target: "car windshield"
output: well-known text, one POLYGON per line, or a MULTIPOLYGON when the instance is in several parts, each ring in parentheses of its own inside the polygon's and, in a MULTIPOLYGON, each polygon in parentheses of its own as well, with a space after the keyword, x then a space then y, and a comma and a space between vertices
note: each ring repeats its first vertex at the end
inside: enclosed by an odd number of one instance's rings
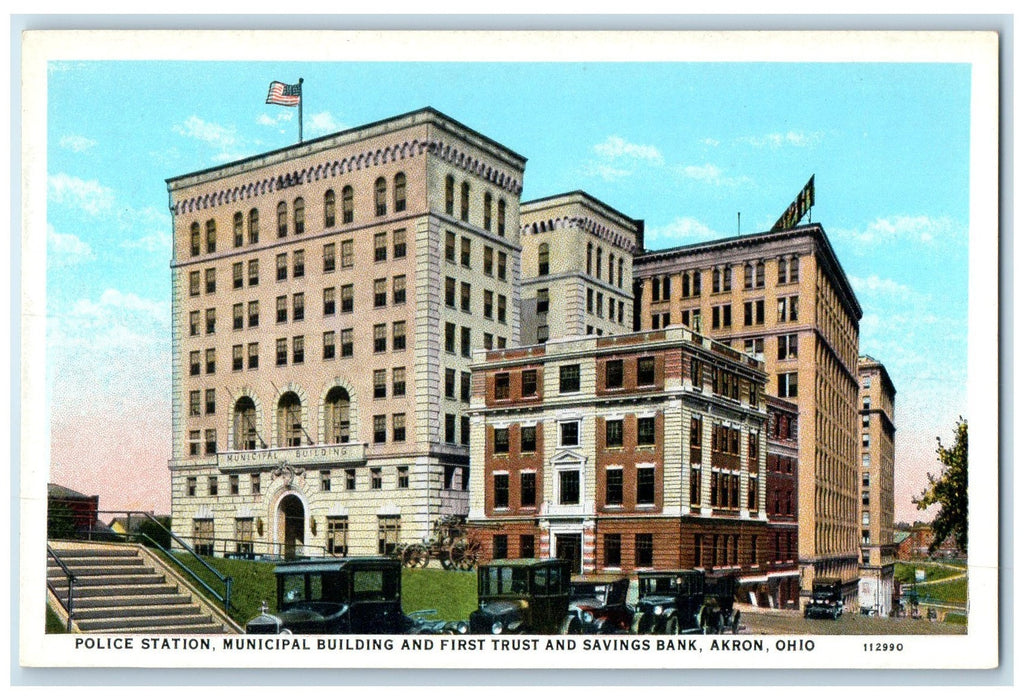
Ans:
POLYGON ((651 578, 642 578, 640 581, 640 593, 643 595, 673 595, 679 590, 681 582, 675 577, 653 577, 651 578))
POLYGON ((392 600, 398 596, 398 576, 393 572, 378 570, 357 570, 352 573, 353 587, 353 600, 392 600))
POLYGON ((336 602, 345 600, 345 587, 344 576, 339 573, 297 573, 282 575, 280 581, 282 603, 289 604, 303 602, 336 602))
POLYGON ((486 567, 480 579, 481 590, 480 595, 486 595, 527 594, 529 589, 528 574, 528 569, 508 566, 486 567))
POLYGON ((571 586, 571 593, 573 598, 580 599, 587 598, 603 601, 607 599, 609 588, 608 584, 580 583, 573 583, 571 586))

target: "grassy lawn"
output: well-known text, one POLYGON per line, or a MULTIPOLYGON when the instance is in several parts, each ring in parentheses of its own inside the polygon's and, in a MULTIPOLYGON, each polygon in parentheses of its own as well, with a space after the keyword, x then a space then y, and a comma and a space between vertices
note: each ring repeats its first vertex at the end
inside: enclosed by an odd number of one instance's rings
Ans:
MULTIPOLYGON (((429 609, 437 610, 436 619, 455 621, 468 619, 469 613, 476 609, 476 572, 459 572, 436 569, 403 569, 402 588, 403 609, 407 612, 429 609)), ((233 577, 231 618, 243 625, 261 612, 261 602, 266 601, 271 611, 276 609, 276 581, 273 563, 208 557, 202 558, 223 575, 233 577)), ((224 586, 209 572, 195 564, 193 557, 180 557, 215 590, 221 592, 224 586)), ((156 552, 158 556, 172 564, 163 554, 156 552)), ((193 580, 186 574, 186 579, 193 580)))
POLYGON ((47 634, 62 634, 67 632, 66 627, 48 604, 46 610, 46 615, 45 630, 47 634))
POLYGON ((896 579, 903 583, 913 583, 916 569, 923 569, 925 572, 925 582, 946 578, 953 575, 964 573, 962 569, 956 567, 934 562, 916 562, 912 563, 900 562, 896 562, 894 573, 896 579))
MULTIPOLYGON (((959 579, 931 584, 926 583, 917 585, 917 591, 920 598, 920 604, 925 605, 930 602, 946 603, 958 605, 965 605, 967 601, 967 579, 959 579)), ((904 594, 908 589, 904 587, 904 594)))

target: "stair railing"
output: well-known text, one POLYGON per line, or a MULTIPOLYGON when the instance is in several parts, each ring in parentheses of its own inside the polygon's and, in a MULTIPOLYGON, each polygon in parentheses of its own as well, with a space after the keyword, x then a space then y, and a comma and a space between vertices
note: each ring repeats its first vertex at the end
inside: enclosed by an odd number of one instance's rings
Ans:
POLYGON ((47 585, 49 589, 54 595, 57 600, 63 605, 67 613, 67 633, 72 631, 74 611, 74 586, 77 578, 69 569, 48 544, 47 547, 47 554, 53 559, 63 572, 68 582, 68 589, 66 601, 61 599, 60 596, 47 579, 47 585))

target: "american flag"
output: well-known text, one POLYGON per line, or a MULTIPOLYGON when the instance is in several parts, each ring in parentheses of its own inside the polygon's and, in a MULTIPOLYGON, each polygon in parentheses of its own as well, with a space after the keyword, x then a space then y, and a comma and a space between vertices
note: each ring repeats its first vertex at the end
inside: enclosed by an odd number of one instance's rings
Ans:
POLYGON ((301 100, 301 83, 297 84, 287 84, 277 81, 273 81, 270 85, 266 103, 287 106, 298 106, 301 100))

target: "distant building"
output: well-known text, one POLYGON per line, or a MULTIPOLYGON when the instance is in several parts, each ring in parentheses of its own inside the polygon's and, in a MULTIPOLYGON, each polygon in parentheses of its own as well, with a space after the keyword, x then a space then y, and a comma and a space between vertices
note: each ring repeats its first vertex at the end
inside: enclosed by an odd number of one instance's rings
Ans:
POLYGON ((766 394, 765 401, 767 410, 766 443, 766 508, 768 520, 768 545, 774 570, 766 575, 757 592, 756 605, 772 607, 799 607, 800 587, 798 560, 799 464, 799 412, 796 404, 766 394))
POLYGON ((802 597, 809 594, 814 577, 840 577, 844 582, 843 596, 849 608, 856 608, 860 558, 858 417, 858 342, 861 308, 823 228, 815 223, 787 230, 753 234, 638 254, 635 259, 634 277, 638 285, 637 305, 640 328, 645 330, 681 324, 764 360, 768 393, 793 402, 799 407, 799 555, 802 597))
POLYGON ((60 508, 66 508, 70 515, 72 525, 77 533, 86 533, 100 530, 105 531, 107 527, 98 520, 99 500, 99 495, 89 496, 58 484, 48 483, 48 509, 52 517, 60 508))
POLYGON ((589 335, 614 335, 633 331, 633 255, 643 244, 643 222, 626 216, 583 192, 578 191, 523 203, 521 207, 522 281, 522 341, 525 346, 545 342, 550 339, 589 335))
POLYGON ((469 521, 482 540, 485 558, 558 556, 572 561, 575 572, 633 572, 652 569, 697 568, 761 582, 787 566, 773 546, 766 507, 767 498, 764 375, 760 362, 680 326, 628 335, 550 340, 546 344, 477 354, 473 369, 472 462, 480 466, 471 472, 469 521))
POLYGON ((898 559, 905 561, 914 560, 937 559, 966 559, 966 553, 958 547, 953 537, 949 536, 933 554, 928 551, 934 540, 934 532, 931 525, 926 523, 915 523, 908 533, 898 533, 899 543, 897 554, 898 559))
POLYGON ((894 574, 896 551, 893 539, 894 527, 895 399, 896 390, 883 364, 868 356, 861 356, 858 362, 858 371, 860 379, 861 455, 861 559, 859 593, 860 608, 882 616, 890 616, 897 607, 895 595, 894 574))

